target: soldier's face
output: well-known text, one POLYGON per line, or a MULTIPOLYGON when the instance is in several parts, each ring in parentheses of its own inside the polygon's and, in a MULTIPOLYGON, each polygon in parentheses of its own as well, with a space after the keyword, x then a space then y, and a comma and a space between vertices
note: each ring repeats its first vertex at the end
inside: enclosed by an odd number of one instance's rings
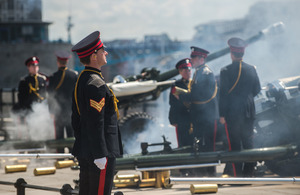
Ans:
POLYGON ((197 57, 192 57, 191 60, 192 65, 194 68, 198 66, 203 64, 204 62, 204 58, 203 57, 195 56, 197 57))
POLYGON ((191 78, 191 68, 187 69, 187 68, 183 69, 179 69, 179 72, 183 79, 188 80, 191 78))
POLYGON ((39 70, 39 66, 38 65, 34 65, 32 64, 28 66, 27 66, 29 73, 29 74, 33 75, 37 74, 39 70))
POLYGON ((105 65, 106 63, 107 65, 107 61, 106 57, 108 54, 108 52, 103 49, 105 48, 100 48, 102 49, 98 50, 96 54, 97 58, 97 64, 99 64, 101 66, 105 65))

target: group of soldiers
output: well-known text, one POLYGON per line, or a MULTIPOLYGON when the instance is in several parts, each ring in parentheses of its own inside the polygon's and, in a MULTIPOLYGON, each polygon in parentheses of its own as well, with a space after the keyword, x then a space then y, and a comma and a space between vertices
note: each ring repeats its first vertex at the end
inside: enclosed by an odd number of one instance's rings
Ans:
MULTIPOLYGON (((34 102, 41 102, 47 98, 50 112, 54 117, 56 132, 56 139, 63 139, 65 128, 68 136, 75 136, 75 141, 72 153, 78 159, 80 167, 80 194, 110 194, 111 190, 116 160, 114 159, 122 154, 121 137, 117 121, 118 115, 117 99, 105 82, 101 72, 101 67, 107 63, 106 58, 108 54, 100 38, 100 31, 95 31, 76 44, 72 49, 78 56, 85 68, 78 77, 76 72, 68 69, 67 64, 71 54, 61 51, 56 53, 58 70, 49 77, 39 74, 39 58, 35 56, 28 59, 24 62, 30 74, 20 81, 18 97, 19 101, 17 109, 31 111, 34 102)), ((217 121, 225 126, 226 132, 228 134, 229 150, 236 150, 252 148, 253 124, 255 114, 254 97, 260 92, 260 84, 255 67, 242 61, 246 45, 244 40, 237 38, 231 38, 228 42, 231 52, 232 63, 222 68, 219 83, 215 78, 213 71, 204 63, 209 52, 198 47, 191 47, 191 57, 180 60, 176 65, 182 78, 176 81, 170 92, 170 111, 169 115, 170 123, 176 127, 179 147, 193 144, 196 139, 203 151, 214 151, 214 143, 217 121), (191 68, 196 69, 191 79, 191 68)), ((233 176, 253 176, 254 164, 248 163, 233 163, 226 165, 224 173, 233 176)), ((206 170, 210 176, 215 174, 215 167, 206 170)))
MULTIPOLYGON (((220 76, 220 80, 217 80, 212 70, 205 64, 205 60, 209 53, 207 50, 197 47, 191 47, 191 51, 190 58, 186 58, 179 61, 176 66, 182 78, 176 81, 170 92, 170 105, 169 118, 170 124, 176 127, 176 133, 179 147, 193 145, 197 142, 201 151, 211 152, 215 150, 215 141, 218 124, 224 125, 227 137, 229 150, 234 150, 249 149, 253 147, 253 129, 255 113, 254 97, 259 93, 261 88, 255 67, 244 62, 243 57, 247 45, 244 40, 235 37, 228 40, 228 44, 230 48, 232 63, 221 69, 220 76), (196 69, 191 79, 191 68, 196 69)), ((247 177, 253 176, 255 164, 251 163, 231 163, 226 165, 224 171, 224 175, 247 177)), ((210 176, 215 176, 215 168, 207 168, 206 173, 210 176)))
MULTIPOLYGON (((33 104, 41 102, 47 99, 50 113, 54 120, 55 134, 56 139, 64 139, 64 128, 66 131, 67 137, 73 137, 74 135, 73 130, 71 126, 71 116, 72 94, 75 84, 77 80, 77 71, 69 70, 67 66, 69 59, 72 56, 66 51, 58 51, 54 54, 56 55, 57 63, 58 70, 48 77, 40 73, 39 72, 39 65, 40 59, 36 56, 30 57, 25 61, 25 65, 28 70, 28 75, 21 79, 19 83, 18 90, 18 104, 14 106, 14 112, 20 112, 21 110, 24 116, 28 115, 29 113, 33 111, 33 104)), ((63 152, 63 149, 58 149, 58 152, 63 152)))

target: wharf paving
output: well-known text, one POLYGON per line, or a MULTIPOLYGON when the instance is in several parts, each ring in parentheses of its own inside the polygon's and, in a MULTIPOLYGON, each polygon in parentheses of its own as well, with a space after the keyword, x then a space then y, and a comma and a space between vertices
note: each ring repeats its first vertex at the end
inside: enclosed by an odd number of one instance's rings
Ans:
MULTIPOLYGON (((28 166, 26 172, 5 173, 5 165, 11 163, 8 159, 6 162, 0 164, 0 181, 12 182, 14 183, 19 178, 23 178, 28 184, 35 185, 45 186, 55 188, 61 188, 65 184, 70 184, 73 189, 75 185, 73 181, 74 179, 78 179, 79 174, 79 170, 71 170, 70 168, 56 169, 56 173, 51 175, 46 175, 34 176, 33 172, 35 168, 42 167, 49 167, 54 166, 55 160, 33 159, 28 166)), ((300 195, 300 184, 285 183, 281 185, 247 185, 239 186, 227 185, 219 186, 216 194, 221 195, 258 195, 262 194, 283 195, 300 195)), ((190 195, 190 184, 175 184, 172 188, 168 189, 156 188, 149 187, 145 188, 114 188, 112 192, 121 191, 126 195, 151 195, 155 194, 160 195, 190 195)), ((16 189, 14 186, 4 185, 0 185, 0 195, 16 195, 16 189)), ((26 189, 25 192, 26 195, 51 195, 60 194, 57 192, 46 191, 31 189, 26 189)), ((117 174, 139 174, 139 172, 131 171, 121 171, 117 174)), ((223 163, 222 166, 217 167, 217 176, 221 175, 224 167, 223 163)), ((266 175, 263 177, 280 177, 277 175, 271 174, 270 175, 266 175)))

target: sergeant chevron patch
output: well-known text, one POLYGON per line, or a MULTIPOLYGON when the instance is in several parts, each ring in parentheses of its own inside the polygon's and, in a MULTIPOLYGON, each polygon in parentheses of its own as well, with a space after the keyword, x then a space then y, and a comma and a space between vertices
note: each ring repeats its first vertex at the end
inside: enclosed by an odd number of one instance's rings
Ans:
POLYGON ((98 102, 94 100, 90 99, 90 106, 94 108, 99 112, 101 112, 102 109, 105 104, 105 98, 104 97, 98 102))

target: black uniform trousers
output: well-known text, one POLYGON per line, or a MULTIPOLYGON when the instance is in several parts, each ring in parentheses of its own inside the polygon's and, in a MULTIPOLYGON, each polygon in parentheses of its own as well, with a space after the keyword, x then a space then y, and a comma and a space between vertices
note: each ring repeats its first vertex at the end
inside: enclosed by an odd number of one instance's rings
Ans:
POLYGON ((71 122, 69 121, 65 121, 60 119, 56 117, 55 118, 55 123, 56 135, 56 139, 64 139, 64 129, 66 129, 66 131, 67 137, 74 137, 73 128, 72 130, 71 122))
POLYGON ((202 151, 209 152, 213 151, 214 145, 214 121, 197 120, 199 121, 193 121, 193 131, 194 137, 198 137, 196 138, 200 140, 200 150, 202 151))
POLYGON ((107 162, 106 169, 101 170, 95 165, 93 161, 88 160, 84 159, 78 159, 80 167, 80 173, 79 190, 79 194, 82 195, 110 195, 112 189, 115 170, 116 159, 114 158, 107 158, 107 162))
MULTIPOLYGON (((200 140, 200 151, 208 152, 212 152, 214 148, 214 121, 210 120, 200 120, 196 121, 193 121, 193 131, 194 137, 198 137, 196 138, 200 140)), ((204 171, 204 175, 211 176, 215 176, 216 174, 216 168, 214 167, 208 167, 206 168, 202 168, 198 169, 203 173, 204 171)))
MULTIPOLYGON (((74 134, 73 129, 71 123, 71 121, 67 119, 64 118, 67 116, 59 115, 55 115, 55 121, 56 139, 64 139, 64 129, 66 129, 67 137, 74 137, 74 134)), ((71 115, 70 117, 67 118, 71 118, 71 115)))
POLYGON ((178 123, 176 128, 177 134, 178 143, 178 147, 188 146, 192 146, 193 142, 193 137, 189 132, 191 125, 192 124, 188 122, 184 122, 182 123, 178 123))
MULTIPOLYGON (((229 135, 229 139, 232 151, 239 151, 242 149, 252 149, 253 147, 253 129, 254 119, 245 118, 243 119, 230 120, 226 119, 228 133, 229 135)), ((224 170, 224 174, 227 174, 233 176, 242 177, 249 177, 253 176, 254 168, 256 164, 251 162, 247 163, 241 163, 227 163, 224 170), (235 170, 235 175, 234 173, 235 170)))
MULTIPOLYGON (((64 139, 64 129, 66 129, 67 138, 74 137, 74 132, 71 123, 72 122, 68 119, 66 119, 66 118, 66 116, 59 115, 55 115, 54 124, 55 122, 55 139, 57 140, 64 139)), ((62 148, 58 148, 57 151, 59 153, 63 153, 64 151, 64 149, 62 148)), ((70 154, 72 151, 72 150, 70 147, 69 150, 70 154)), ((67 118, 70 118, 72 117, 68 117, 67 118)))

